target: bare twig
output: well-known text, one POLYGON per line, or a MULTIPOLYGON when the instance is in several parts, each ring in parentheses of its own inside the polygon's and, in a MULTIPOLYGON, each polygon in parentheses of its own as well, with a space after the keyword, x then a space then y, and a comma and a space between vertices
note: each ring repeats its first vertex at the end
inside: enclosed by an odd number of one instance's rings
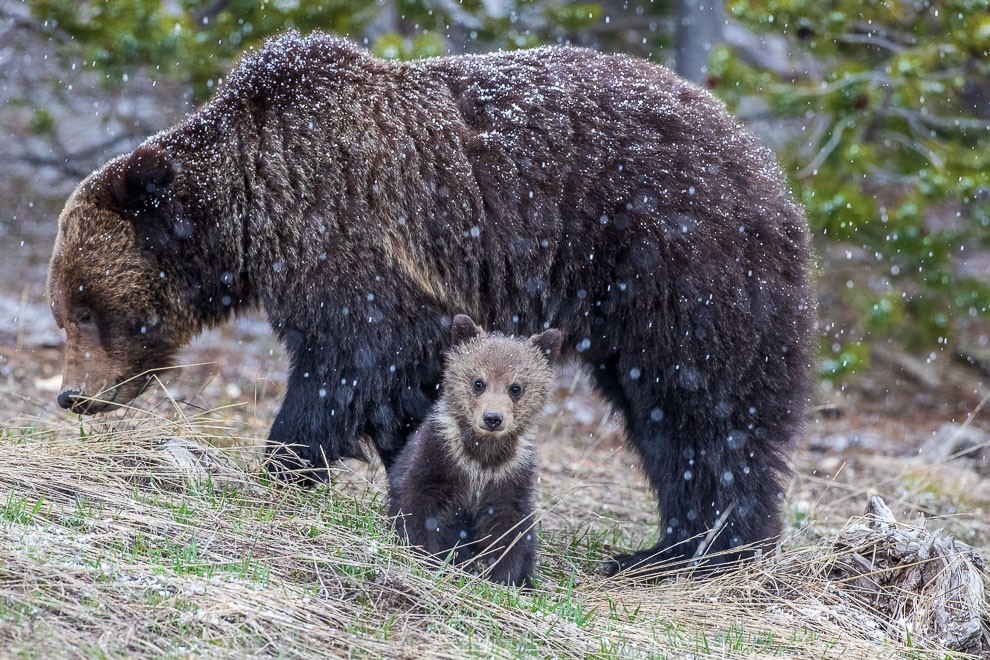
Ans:
POLYGON ((848 128, 856 124, 856 117, 846 117, 836 124, 828 141, 824 144, 815 157, 803 168, 795 175, 799 178, 805 178, 813 174, 818 170, 828 157, 838 146, 842 138, 843 132, 848 128))
POLYGON ((838 36, 840 42, 852 44, 863 44, 874 47, 883 48, 895 53, 901 53, 905 48, 905 46, 883 37, 874 32, 862 33, 849 33, 838 36))

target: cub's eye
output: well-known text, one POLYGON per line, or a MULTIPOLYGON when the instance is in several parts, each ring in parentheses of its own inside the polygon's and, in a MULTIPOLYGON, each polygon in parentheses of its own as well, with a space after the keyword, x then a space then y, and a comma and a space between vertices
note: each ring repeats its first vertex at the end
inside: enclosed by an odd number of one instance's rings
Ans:
POLYGON ((523 391, 523 387, 516 382, 509 387, 508 391, 511 397, 516 398, 520 397, 523 391))
POLYGON ((474 381, 473 386, 474 391, 479 394, 485 391, 486 386, 484 381, 482 379, 478 379, 474 381))
POLYGON ((82 308, 77 311, 76 316, 76 323, 79 325, 89 325, 93 323, 92 314, 90 310, 85 308, 82 308))

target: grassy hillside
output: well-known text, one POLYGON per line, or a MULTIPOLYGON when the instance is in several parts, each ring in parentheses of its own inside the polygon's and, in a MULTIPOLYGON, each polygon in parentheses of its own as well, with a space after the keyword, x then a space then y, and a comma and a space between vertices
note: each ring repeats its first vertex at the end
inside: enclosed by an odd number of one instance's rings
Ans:
POLYGON ((358 464, 343 466, 329 487, 309 491, 272 485, 258 471, 255 439, 232 437, 239 427, 224 410, 174 419, 138 412, 103 423, 52 417, 13 422, 4 429, 0 453, 0 655, 16 657, 326 657, 332 655, 408 657, 520 656, 565 657, 946 657, 949 651, 905 621, 890 621, 856 594, 856 584, 829 579, 829 567, 844 562, 831 537, 811 543, 806 532, 791 536, 782 553, 715 580, 672 579, 656 584, 601 579, 598 564, 616 542, 626 543, 623 530, 606 518, 572 528, 547 523, 568 498, 551 483, 541 483, 543 530, 537 588, 529 592, 495 586, 450 567, 430 567, 395 542, 386 519, 381 471, 358 464))

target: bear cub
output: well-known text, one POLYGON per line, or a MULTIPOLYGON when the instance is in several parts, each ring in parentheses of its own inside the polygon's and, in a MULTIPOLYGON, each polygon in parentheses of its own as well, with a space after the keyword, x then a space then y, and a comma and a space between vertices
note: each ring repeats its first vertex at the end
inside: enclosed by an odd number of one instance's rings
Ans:
POLYGON ((447 353, 441 396, 389 470, 390 513, 401 538, 442 560, 452 552, 454 565, 476 559, 476 568, 497 583, 529 586, 536 555, 533 494, 535 480, 534 441, 536 427, 551 390, 553 379, 551 363, 559 357, 563 333, 553 328, 524 340, 481 331, 467 315, 456 315, 452 325, 452 346, 447 353))

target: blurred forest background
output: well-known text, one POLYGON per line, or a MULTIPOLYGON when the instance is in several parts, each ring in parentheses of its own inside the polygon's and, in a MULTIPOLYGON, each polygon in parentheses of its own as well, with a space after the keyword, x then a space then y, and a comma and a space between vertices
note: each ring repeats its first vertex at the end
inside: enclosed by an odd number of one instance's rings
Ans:
MULTIPOLYGON (((581 4, 551 0, 385 0, 357 2, 126 0, 104 2, 0 0, 0 244, 10 256, 2 266, 8 299, 0 308, 24 310, 24 282, 41 282, 59 208, 75 183, 97 166, 171 124, 211 95, 241 51, 286 28, 333 31, 362 43, 382 57, 403 59, 564 43, 633 54, 666 64, 714 92, 776 151, 813 228, 820 267, 822 378, 839 386, 881 352, 909 370, 925 372, 925 363, 963 361, 986 373, 990 365, 987 324, 990 295, 990 9, 989 0, 730 0, 723 5, 706 0, 606 0, 581 4)), ((0 334, 23 333, 25 323, 47 323, 29 312, 2 315, 0 334)))

